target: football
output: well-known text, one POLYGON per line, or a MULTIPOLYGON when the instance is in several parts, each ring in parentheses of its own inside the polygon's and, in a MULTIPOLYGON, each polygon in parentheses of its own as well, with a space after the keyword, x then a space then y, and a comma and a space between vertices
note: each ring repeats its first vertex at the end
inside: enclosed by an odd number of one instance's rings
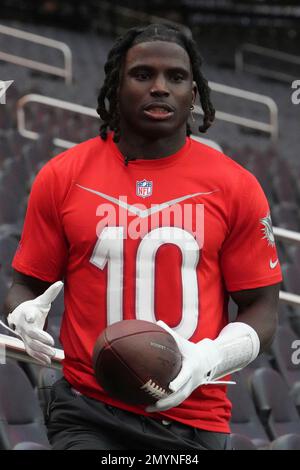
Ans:
POLYGON ((158 325, 147 321, 139 320, 124 320, 113 324, 106 328, 97 339, 93 352, 93 364, 96 380, 110 396, 127 403, 138 405, 150 405, 170 394, 169 384, 178 374, 181 368, 182 358, 175 340, 168 332, 158 325))

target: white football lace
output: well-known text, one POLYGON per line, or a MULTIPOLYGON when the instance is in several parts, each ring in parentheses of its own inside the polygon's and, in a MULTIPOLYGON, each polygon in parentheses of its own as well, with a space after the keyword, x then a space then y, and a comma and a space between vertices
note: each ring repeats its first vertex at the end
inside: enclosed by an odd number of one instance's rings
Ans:
POLYGON ((150 379, 149 381, 144 384, 141 388, 142 389, 155 398, 159 399, 164 398, 166 398, 169 394, 166 390, 159 386, 152 380, 150 379))

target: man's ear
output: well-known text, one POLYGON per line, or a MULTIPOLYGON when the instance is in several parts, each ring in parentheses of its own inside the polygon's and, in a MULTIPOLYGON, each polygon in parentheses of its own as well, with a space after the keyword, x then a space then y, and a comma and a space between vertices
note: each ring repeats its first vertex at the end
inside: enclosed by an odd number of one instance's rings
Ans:
POLYGON ((193 81, 192 92, 192 104, 195 104, 196 98, 198 91, 197 85, 195 81, 193 81))

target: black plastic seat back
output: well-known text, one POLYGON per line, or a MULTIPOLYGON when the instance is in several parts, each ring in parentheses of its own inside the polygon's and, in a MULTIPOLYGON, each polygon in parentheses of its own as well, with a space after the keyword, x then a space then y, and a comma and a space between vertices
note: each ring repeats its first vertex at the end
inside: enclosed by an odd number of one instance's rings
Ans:
POLYGON ((230 438, 231 442, 232 450, 257 450, 256 446, 253 443, 250 439, 245 436, 238 434, 231 434, 230 438))
POLYGON ((300 450, 300 435, 296 434, 289 434, 280 437, 273 441, 270 446, 270 450, 300 450))
POLYGON ((5 450, 10 450, 19 443, 27 441, 31 441, 45 446, 49 446, 43 415, 36 396, 30 383, 24 372, 14 360, 7 359, 7 363, 0 366, 0 449, 5 450))
POLYGON ((232 403, 231 431, 235 434, 239 434, 245 436, 249 439, 251 439, 254 445, 258 447, 266 447, 269 443, 269 439, 264 428, 257 415, 253 401, 249 390, 241 373, 237 372, 231 378, 236 381, 236 385, 228 385, 228 396, 232 403))
POLYGON ((285 434, 293 433, 300 434, 300 418, 296 408, 289 394, 289 390, 287 385, 279 374, 274 370, 266 368, 262 368, 255 371, 251 379, 254 399, 262 418, 266 420, 265 424, 272 440, 285 434))
POLYGON ((272 345, 272 349, 275 359, 277 367, 280 373, 284 378, 289 386, 292 387, 296 382, 300 382, 300 366, 299 359, 299 355, 295 354, 297 347, 299 348, 299 339, 292 329, 287 326, 279 326, 274 340, 272 345))

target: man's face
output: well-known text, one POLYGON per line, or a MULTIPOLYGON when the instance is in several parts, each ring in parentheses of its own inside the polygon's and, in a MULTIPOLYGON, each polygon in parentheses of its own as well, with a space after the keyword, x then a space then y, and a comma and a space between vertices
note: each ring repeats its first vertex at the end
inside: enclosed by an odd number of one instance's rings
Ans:
POLYGON ((185 129, 191 105, 194 101, 196 93, 196 87, 193 81, 190 59, 184 48, 173 42, 156 41, 137 44, 128 50, 122 67, 119 91, 119 102, 121 133, 130 131, 145 137, 159 138, 173 135, 180 129, 185 129))

